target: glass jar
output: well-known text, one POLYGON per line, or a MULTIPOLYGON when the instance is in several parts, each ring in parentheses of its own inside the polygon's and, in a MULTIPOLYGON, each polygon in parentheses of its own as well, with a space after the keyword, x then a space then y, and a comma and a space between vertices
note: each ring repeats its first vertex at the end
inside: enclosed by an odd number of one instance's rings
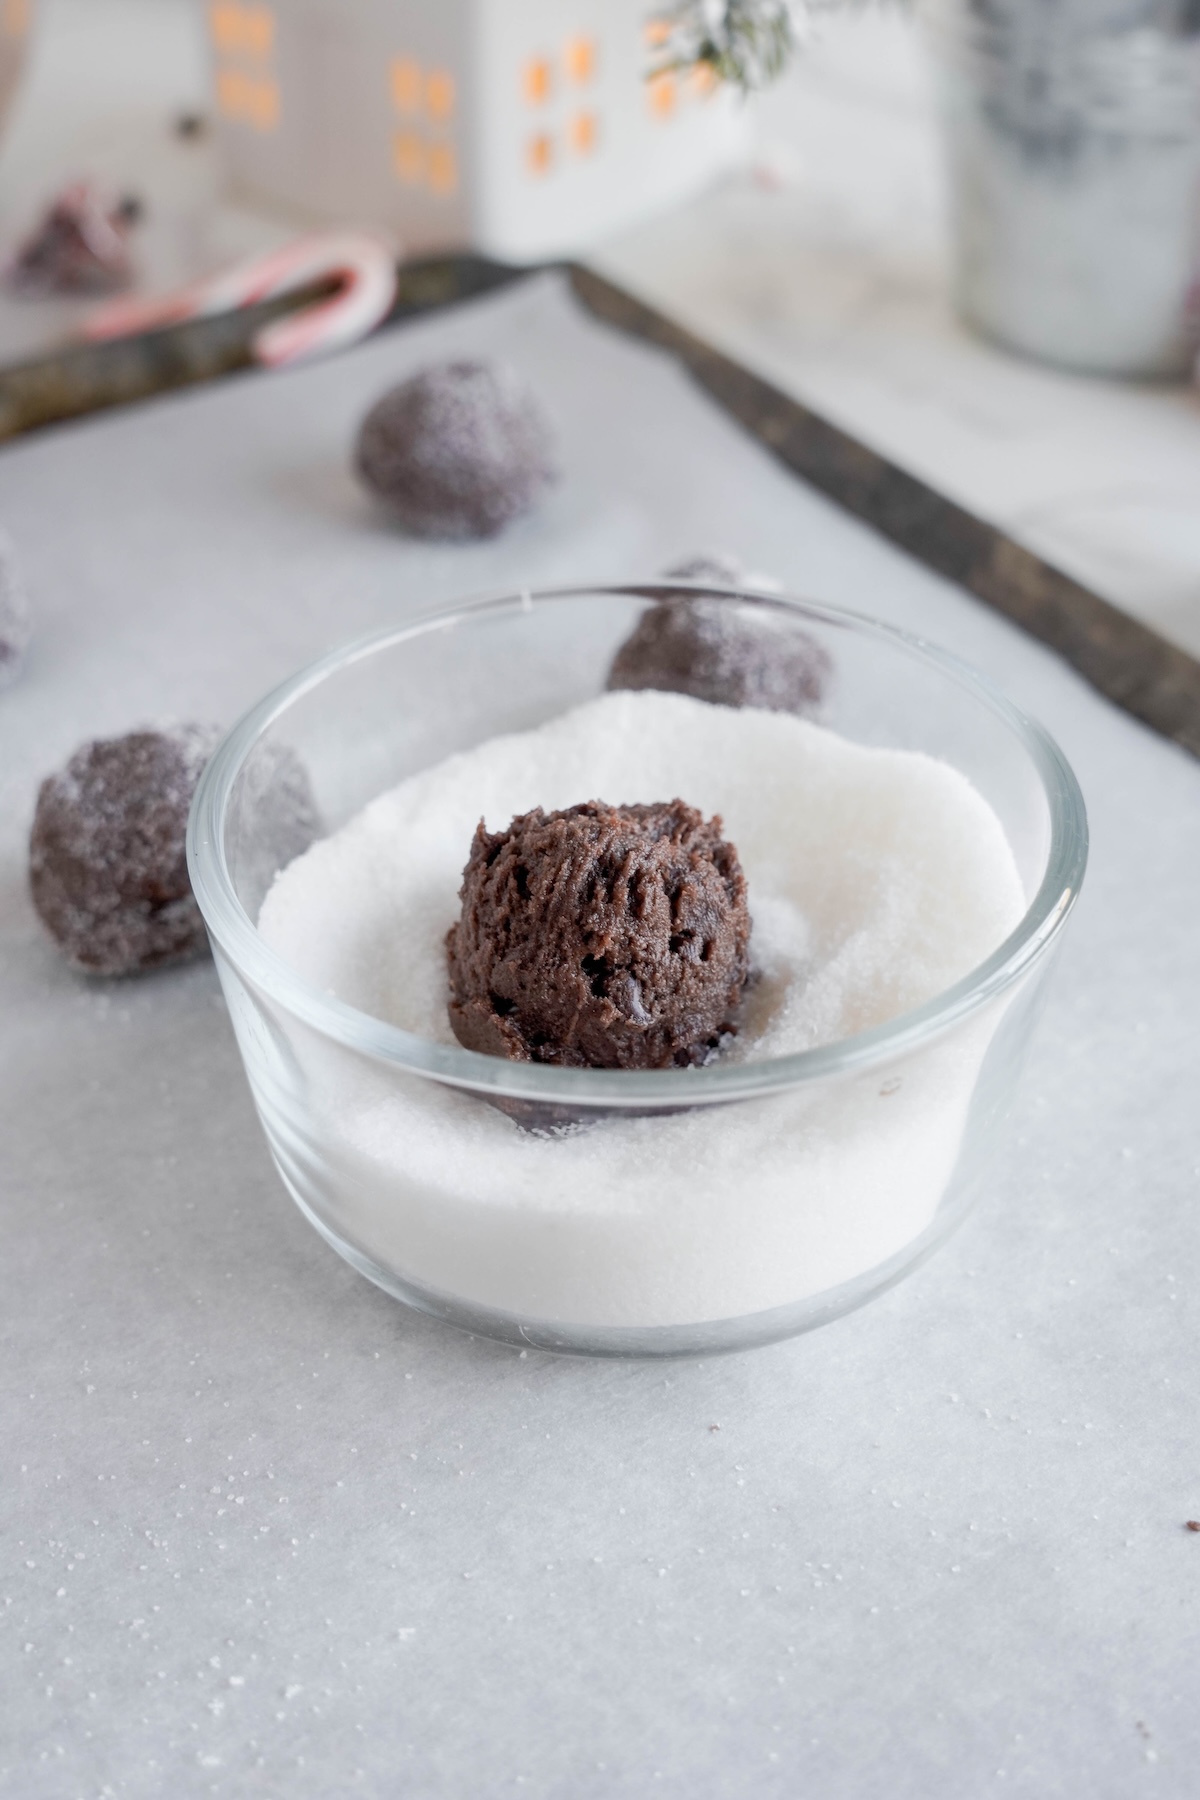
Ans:
POLYGON ((1200 266, 1200 7, 1192 0, 920 0, 934 66, 948 163, 956 299, 964 318, 988 335, 1019 351, 1068 368, 1127 376, 1166 377, 1184 374, 1195 356, 1200 328, 1193 297, 1200 266))
POLYGON ((1077 784, 1057 748, 977 673, 916 639, 844 611, 678 582, 508 595, 430 614, 327 656, 266 698, 222 742, 199 784, 189 829, 189 864, 255 1100, 277 1168, 301 1210, 347 1261, 395 1296, 473 1331, 547 1349, 611 1355, 701 1354, 779 1339, 836 1317, 892 1285, 944 1239, 986 1183, 1050 962, 1078 892, 1086 860, 1086 819, 1077 784), (309 985, 256 931, 259 907, 278 867, 295 851, 260 823, 273 781, 294 783, 298 757, 308 771, 325 829, 333 831, 403 778, 501 733, 527 729, 601 692, 612 656, 649 600, 685 588, 772 614, 777 629, 802 629, 825 648, 835 672, 826 723, 850 739, 942 757, 965 775, 994 808, 1010 842, 1028 900, 1024 919, 982 966, 920 1008, 844 1040, 775 1059, 646 1072, 567 1068, 507 1061, 417 1037, 309 985))

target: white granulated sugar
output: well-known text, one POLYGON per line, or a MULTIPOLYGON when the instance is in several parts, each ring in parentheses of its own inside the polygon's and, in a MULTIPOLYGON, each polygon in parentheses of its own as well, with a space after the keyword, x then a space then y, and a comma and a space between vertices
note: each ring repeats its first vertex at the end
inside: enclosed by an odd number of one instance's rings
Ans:
MULTIPOLYGON (((426 1038, 450 1044, 444 936, 458 914, 458 884, 479 817, 494 831, 537 804, 550 811, 592 798, 618 803, 675 799, 721 817, 745 869, 753 924, 751 959, 758 972, 730 1058, 751 1062, 838 1040, 923 1004, 978 966, 1020 921, 1026 898, 999 820, 962 775, 928 755, 862 747, 792 715, 711 706, 684 696, 641 691, 608 693, 530 732, 492 740, 410 778, 287 866, 262 904, 261 935, 307 980, 356 1007, 426 1038)), ((766 1311, 853 1278, 900 1250, 930 1222, 953 1169, 978 1068, 997 1021, 993 1014, 906 1061, 898 1088, 875 1073, 836 1088, 654 1118, 606 1120, 574 1136, 536 1137, 476 1096, 376 1068, 327 1045, 303 1051, 313 1131, 325 1137, 325 1174, 306 1181, 302 1198, 339 1234, 409 1281, 490 1308, 565 1324, 679 1324, 766 1311)))

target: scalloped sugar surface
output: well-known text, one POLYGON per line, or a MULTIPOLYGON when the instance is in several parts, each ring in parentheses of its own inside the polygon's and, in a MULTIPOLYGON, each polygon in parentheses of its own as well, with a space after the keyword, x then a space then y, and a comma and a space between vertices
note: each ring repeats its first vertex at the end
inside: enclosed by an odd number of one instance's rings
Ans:
MULTIPOLYGON (((730 1059, 752 1062, 835 1041, 923 1005, 977 967, 1017 925, 1027 904, 1013 855, 997 816, 960 772, 927 754, 863 747, 793 715, 716 707, 679 695, 646 691, 608 693, 528 732, 492 739, 407 779, 283 869, 261 907, 263 938, 314 986, 420 1036, 450 1045, 444 945, 474 827, 481 816, 494 831, 537 804, 551 811, 594 797, 617 803, 675 798, 722 817, 748 877, 755 982, 730 1059)), ((572 1135, 535 1136, 472 1095, 413 1078, 397 1079, 330 1046, 307 1042, 300 1054, 328 1173, 305 1199, 339 1235, 420 1286, 511 1314, 583 1325, 656 1325, 740 1316, 791 1303, 860 1275, 902 1249, 930 1223, 953 1170, 979 1065, 998 1018, 992 1013, 908 1059, 886 1082, 878 1073, 826 1090, 654 1118, 608 1120, 572 1135)))

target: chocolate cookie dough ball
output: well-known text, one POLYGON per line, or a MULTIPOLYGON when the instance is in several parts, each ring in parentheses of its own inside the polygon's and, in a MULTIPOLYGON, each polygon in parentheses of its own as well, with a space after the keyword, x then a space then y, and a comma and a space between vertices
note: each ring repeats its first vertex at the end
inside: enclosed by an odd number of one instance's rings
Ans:
POLYGON ((30 874, 34 904, 44 924, 72 964, 87 973, 109 976, 128 974, 190 959, 208 949, 204 926, 189 883, 185 854, 186 821, 196 784, 220 734, 215 728, 188 725, 175 728, 140 730, 118 738, 92 741, 75 752, 63 771, 44 780, 39 791, 31 839, 30 874))
MULTIPOLYGON (((715 704, 811 714, 819 710, 831 673, 831 660, 823 647, 786 612, 682 592, 660 599, 643 614, 613 660, 607 684, 610 689, 653 689, 684 693, 715 704)), ((702 555, 666 571, 668 576, 729 586, 739 585, 738 566, 723 558, 702 555)))
POLYGON ((707 819, 678 799, 665 804, 616 806, 594 801, 549 814, 535 808, 492 836, 480 821, 463 876, 461 920, 447 935, 451 1026, 462 1045, 485 1054, 574 1067, 656 1069, 708 1062, 730 1034, 747 978, 750 925, 745 881, 734 846, 722 839, 720 818, 707 819))
POLYGON ((0 532, 0 689, 15 681, 31 632, 31 617, 28 602, 16 568, 12 546, 6 535, 0 532))
POLYGON ((425 538, 486 539, 532 508, 558 475, 554 433, 536 398, 521 379, 510 370, 479 362, 455 361, 432 367, 388 391, 365 416, 358 439, 355 463, 365 483, 408 531, 425 538))

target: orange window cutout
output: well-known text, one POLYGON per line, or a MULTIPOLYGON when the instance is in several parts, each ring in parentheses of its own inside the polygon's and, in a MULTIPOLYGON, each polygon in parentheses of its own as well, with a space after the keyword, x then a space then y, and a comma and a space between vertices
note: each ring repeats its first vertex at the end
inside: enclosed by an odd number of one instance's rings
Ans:
POLYGON ((425 146, 420 136, 412 132, 397 132, 393 142, 393 162, 396 175, 404 184, 415 185, 421 181, 425 167, 425 146))
POLYGON ((688 77, 688 86, 698 98, 707 99, 717 92, 719 84, 718 79, 710 64, 701 63, 694 66, 688 77))
POLYGON ((644 39, 648 49, 660 49, 666 45, 672 34, 672 26, 668 20, 659 18, 648 21, 644 29, 644 39))
POLYGON ((529 170, 532 175, 540 177, 548 174, 553 164, 554 155, 553 140, 549 134, 541 133, 531 138, 527 143, 526 158, 529 170))
POLYGON ((401 114, 411 114, 420 111, 423 88, 422 71, 419 63, 410 58, 394 58, 390 65, 390 87, 394 106, 401 114))
POLYGON ((251 123, 261 132, 272 132, 279 123, 281 107, 279 85, 271 79, 250 84, 249 115, 251 123))
POLYGON ((236 5, 224 3, 224 0, 216 0, 209 10, 210 33, 215 46, 220 53, 237 53, 241 46, 241 19, 240 10, 236 5))
POLYGON ((565 48, 564 60, 568 76, 576 85, 585 85, 593 79, 596 71, 597 56, 595 41, 587 37, 579 36, 570 40, 565 48))
POLYGON ((225 116, 235 119, 244 117, 248 110, 247 91, 251 85, 246 77, 239 69, 223 68, 218 70, 216 83, 218 108, 225 116))
POLYGON ((647 92, 650 108, 656 117, 666 120, 673 115, 677 102, 677 83, 674 75, 666 72, 655 77, 648 83, 647 92))
POLYGON ((243 13, 241 23, 242 47, 248 54, 262 58, 269 58, 274 44, 275 19, 270 9, 264 6, 248 7, 243 13))
POLYGON ((454 110, 456 94, 454 76, 447 70, 432 70, 426 78, 425 89, 425 103, 429 115, 434 121, 443 122, 450 118, 454 110))
POLYGON ((589 155, 595 150, 598 139, 598 122, 595 114, 588 112, 580 112, 573 117, 568 128, 569 141, 573 150, 580 155, 589 155))
POLYGON ((522 84, 525 101, 529 106, 538 106, 543 104, 549 99, 552 86, 552 77, 550 63, 545 58, 533 58, 526 63, 523 74, 522 84))
POLYGON ((431 189, 441 197, 449 197, 457 191, 458 183, 457 157, 452 145, 441 143, 431 146, 428 159, 428 182, 431 189))

